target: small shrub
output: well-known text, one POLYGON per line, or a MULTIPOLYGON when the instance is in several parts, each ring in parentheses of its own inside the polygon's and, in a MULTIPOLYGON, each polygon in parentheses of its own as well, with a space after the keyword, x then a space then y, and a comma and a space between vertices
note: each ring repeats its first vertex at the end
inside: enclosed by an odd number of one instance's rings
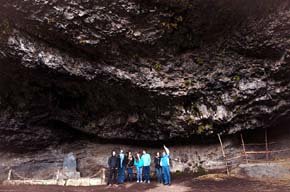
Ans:
POLYGON ((8 36, 12 31, 9 21, 6 19, 7 20, 3 20, 0 24, 0 41, 6 40, 6 39, 8 36))
POLYGON ((202 65, 204 62, 202 58, 198 57, 196 60, 197 64, 202 65))
POLYGON ((207 172, 200 164, 197 168, 196 174, 197 176, 201 176, 207 174, 207 172))
POLYGON ((158 62, 153 65, 155 66, 153 66, 156 71, 160 71, 162 66, 161 63, 158 62))
POLYGON ((192 84, 192 80, 190 79, 188 79, 184 81, 184 83, 186 87, 190 87, 192 84))
POLYGON ((213 125, 211 124, 204 124, 206 125, 203 124, 201 125, 199 125, 197 131, 198 134, 200 134, 204 133, 209 130, 213 129, 213 125))
POLYGON ((233 77, 233 80, 237 82, 239 82, 241 78, 239 77, 241 76, 237 75, 233 77))

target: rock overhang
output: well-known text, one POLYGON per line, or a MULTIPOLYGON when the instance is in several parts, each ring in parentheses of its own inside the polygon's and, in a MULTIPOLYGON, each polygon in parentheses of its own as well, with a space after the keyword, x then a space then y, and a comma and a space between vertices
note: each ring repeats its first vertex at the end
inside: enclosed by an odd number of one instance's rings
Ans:
MULTIPOLYGON (((17 83, 8 79, 6 84, 2 85, 2 101, 8 105, 2 107, 3 114, 9 114, 15 121, 13 126, 7 123, 2 115, 2 126, 12 126, 15 132, 25 129, 34 133, 35 127, 49 128, 50 122, 62 122, 67 126, 102 138, 142 140, 165 140, 175 138, 189 138, 195 135, 214 135, 218 133, 228 134, 247 129, 265 127, 278 116, 284 115, 289 106, 289 81, 286 77, 289 70, 289 40, 290 26, 286 19, 290 17, 288 1, 258 1, 224 1, 212 3, 212 1, 153 1, 143 2, 131 0, 111 1, 35 1, 13 1, 5 2, 0 6, 3 32, 1 36, 1 59, 10 59, 10 66, 23 70, 32 70, 21 77, 16 76, 17 83), (40 99, 44 94, 51 96, 51 100, 40 99), (19 93, 24 99, 20 106, 18 98, 19 93), (11 90, 10 97, 4 96, 9 88, 11 90), (44 109, 30 106, 51 106, 44 109), (8 107, 13 108, 12 112, 7 111, 8 107), (43 114, 42 118, 38 118, 38 114, 43 114), (131 121, 131 116, 138 117, 131 121), (35 117, 37 121, 29 122, 35 117), (20 82, 27 82, 24 86, 20 82), (44 91, 37 93, 37 89, 44 91)), ((14 77, 13 70, 7 70, 7 76, 14 77)), ((5 69, 2 61, 1 69, 5 69)))

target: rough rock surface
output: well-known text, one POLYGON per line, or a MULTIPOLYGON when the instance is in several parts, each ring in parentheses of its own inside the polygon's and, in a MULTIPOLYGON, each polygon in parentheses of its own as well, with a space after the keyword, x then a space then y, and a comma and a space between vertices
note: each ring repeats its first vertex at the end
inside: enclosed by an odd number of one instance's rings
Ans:
MULTIPOLYGON (((1 157, 0 160, 0 181, 7 179, 9 169, 12 169, 12 180, 27 178, 40 179, 51 179, 56 178, 57 170, 61 170, 66 154, 73 151, 77 160, 77 171, 79 171, 82 177, 90 177, 96 174, 103 167, 107 168, 107 162, 111 150, 116 149, 116 145, 108 144, 96 144, 83 141, 76 142, 78 143, 62 145, 58 148, 52 147, 35 152, 36 151, 22 154, 0 152, 1 157)), ((185 146, 170 147, 172 154, 171 156, 172 172, 187 172, 185 173, 196 172, 199 174, 203 174, 207 171, 225 170, 225 165, 219 145, 211 145, 205 146, 191 146, 183 147, 185 146)), ((228 154, 235 156, 240 153, 239 149, 231 146, 231 142, 227 141, 225 144, 228 154)), ((126 151, 129 150, 134 152, 142 150, 142 147, 119 145, 118 146, 126 151)), ((155 152, 159 150, 158 148, 151 148, 147 150, 149 151, 153 157, 155 152)), ((154 164, 152 164, 152 174, 154 171, 154 164)))
POLYGON ((187 139, 197 135, 208 136, 218 133, 229 134, 246 129, 264 128, 288 116, 290 107, 290 38, 290 0, 145 0, 8 0, 0 0, 0 138, 1 146, 34 149, 58 143, 73 137, 81 132, 107 139, 122 139, 156 141, 178 138, 187 139))
POLYGON ((282 179, 280 180, 287 179, 288 181, 290 174, 289 162, 284 162, 282 163, 265 163, 249 164, 251 165, 244 164, 240 165, 238 169, 238 173, 247 177, 264 179, 266 178, 270 179, 274 178, 275 179, 282 179))

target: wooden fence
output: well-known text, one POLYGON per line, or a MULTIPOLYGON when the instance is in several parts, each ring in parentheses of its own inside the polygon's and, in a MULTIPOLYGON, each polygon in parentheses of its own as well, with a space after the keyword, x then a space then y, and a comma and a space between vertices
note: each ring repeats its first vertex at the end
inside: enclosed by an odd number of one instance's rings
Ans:
MULTIPOLYGON (((253 163, 262 163, 269 162, 270 160, 270 156, 272 156, 275 154, 290 151, 290 148, 286 148, 278 150, 270 150, 269 147, 270 146, 274 144, 277 144, 277 142, 269 142, 268 137, 268 131, 269 130, 265 129, 265 142, 263 143, 245 143, 242 132, 240 135, 242 149, 240 155, 233 157, 228 157, 228 155, 226 155, 221 136, 218 133, 218 137, 221 147, 221 151, 225 162, 227 174, 230 175, 230 169, 233 165, 232 161, 235 160, 242 159, 247 164, 252 162, 253 163), (251 147, 264 146, 264 150, 248 150, 248 149, 251 145, 251 147), (254 155, 258 155, 256 154, 264 154, 266 158, 255 159, 254 155)), ((236 164, 237 165, 241 163, 236 164)))

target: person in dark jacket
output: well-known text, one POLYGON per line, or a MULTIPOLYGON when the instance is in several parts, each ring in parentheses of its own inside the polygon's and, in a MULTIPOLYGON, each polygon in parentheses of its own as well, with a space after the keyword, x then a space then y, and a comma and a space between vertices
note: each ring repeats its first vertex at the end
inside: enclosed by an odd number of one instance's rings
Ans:
POLYGON ((154 157, 155 171, 157 179, 158 182, 161 183, 162 183, 162 168, 160 164, 161 156, 160 157, 160 152, 156 152, 156 156, 154 157))
POLYGON ((112 154, 108 161, 109 170, 109 174, 108 185, 116 184, 117 174, 118 169, 119 165, 119 161, 117 156, 116 154, 116 150, 115 152, 113 149, 112 154))
POLYGON ((134 162, 134 158, 132 152, 129 151, 127 154, 127 181, 128 181, 132 182, 133 180, 133 172, 134 162))
POLYGON ((120 150, 120 153, 118 159, 119 163, 118 172, 118 182, 119 184, 123 184, 125 180, 125 172, 127 164, 127 159, 126 155, 125 155, 123 150, 120 150))

